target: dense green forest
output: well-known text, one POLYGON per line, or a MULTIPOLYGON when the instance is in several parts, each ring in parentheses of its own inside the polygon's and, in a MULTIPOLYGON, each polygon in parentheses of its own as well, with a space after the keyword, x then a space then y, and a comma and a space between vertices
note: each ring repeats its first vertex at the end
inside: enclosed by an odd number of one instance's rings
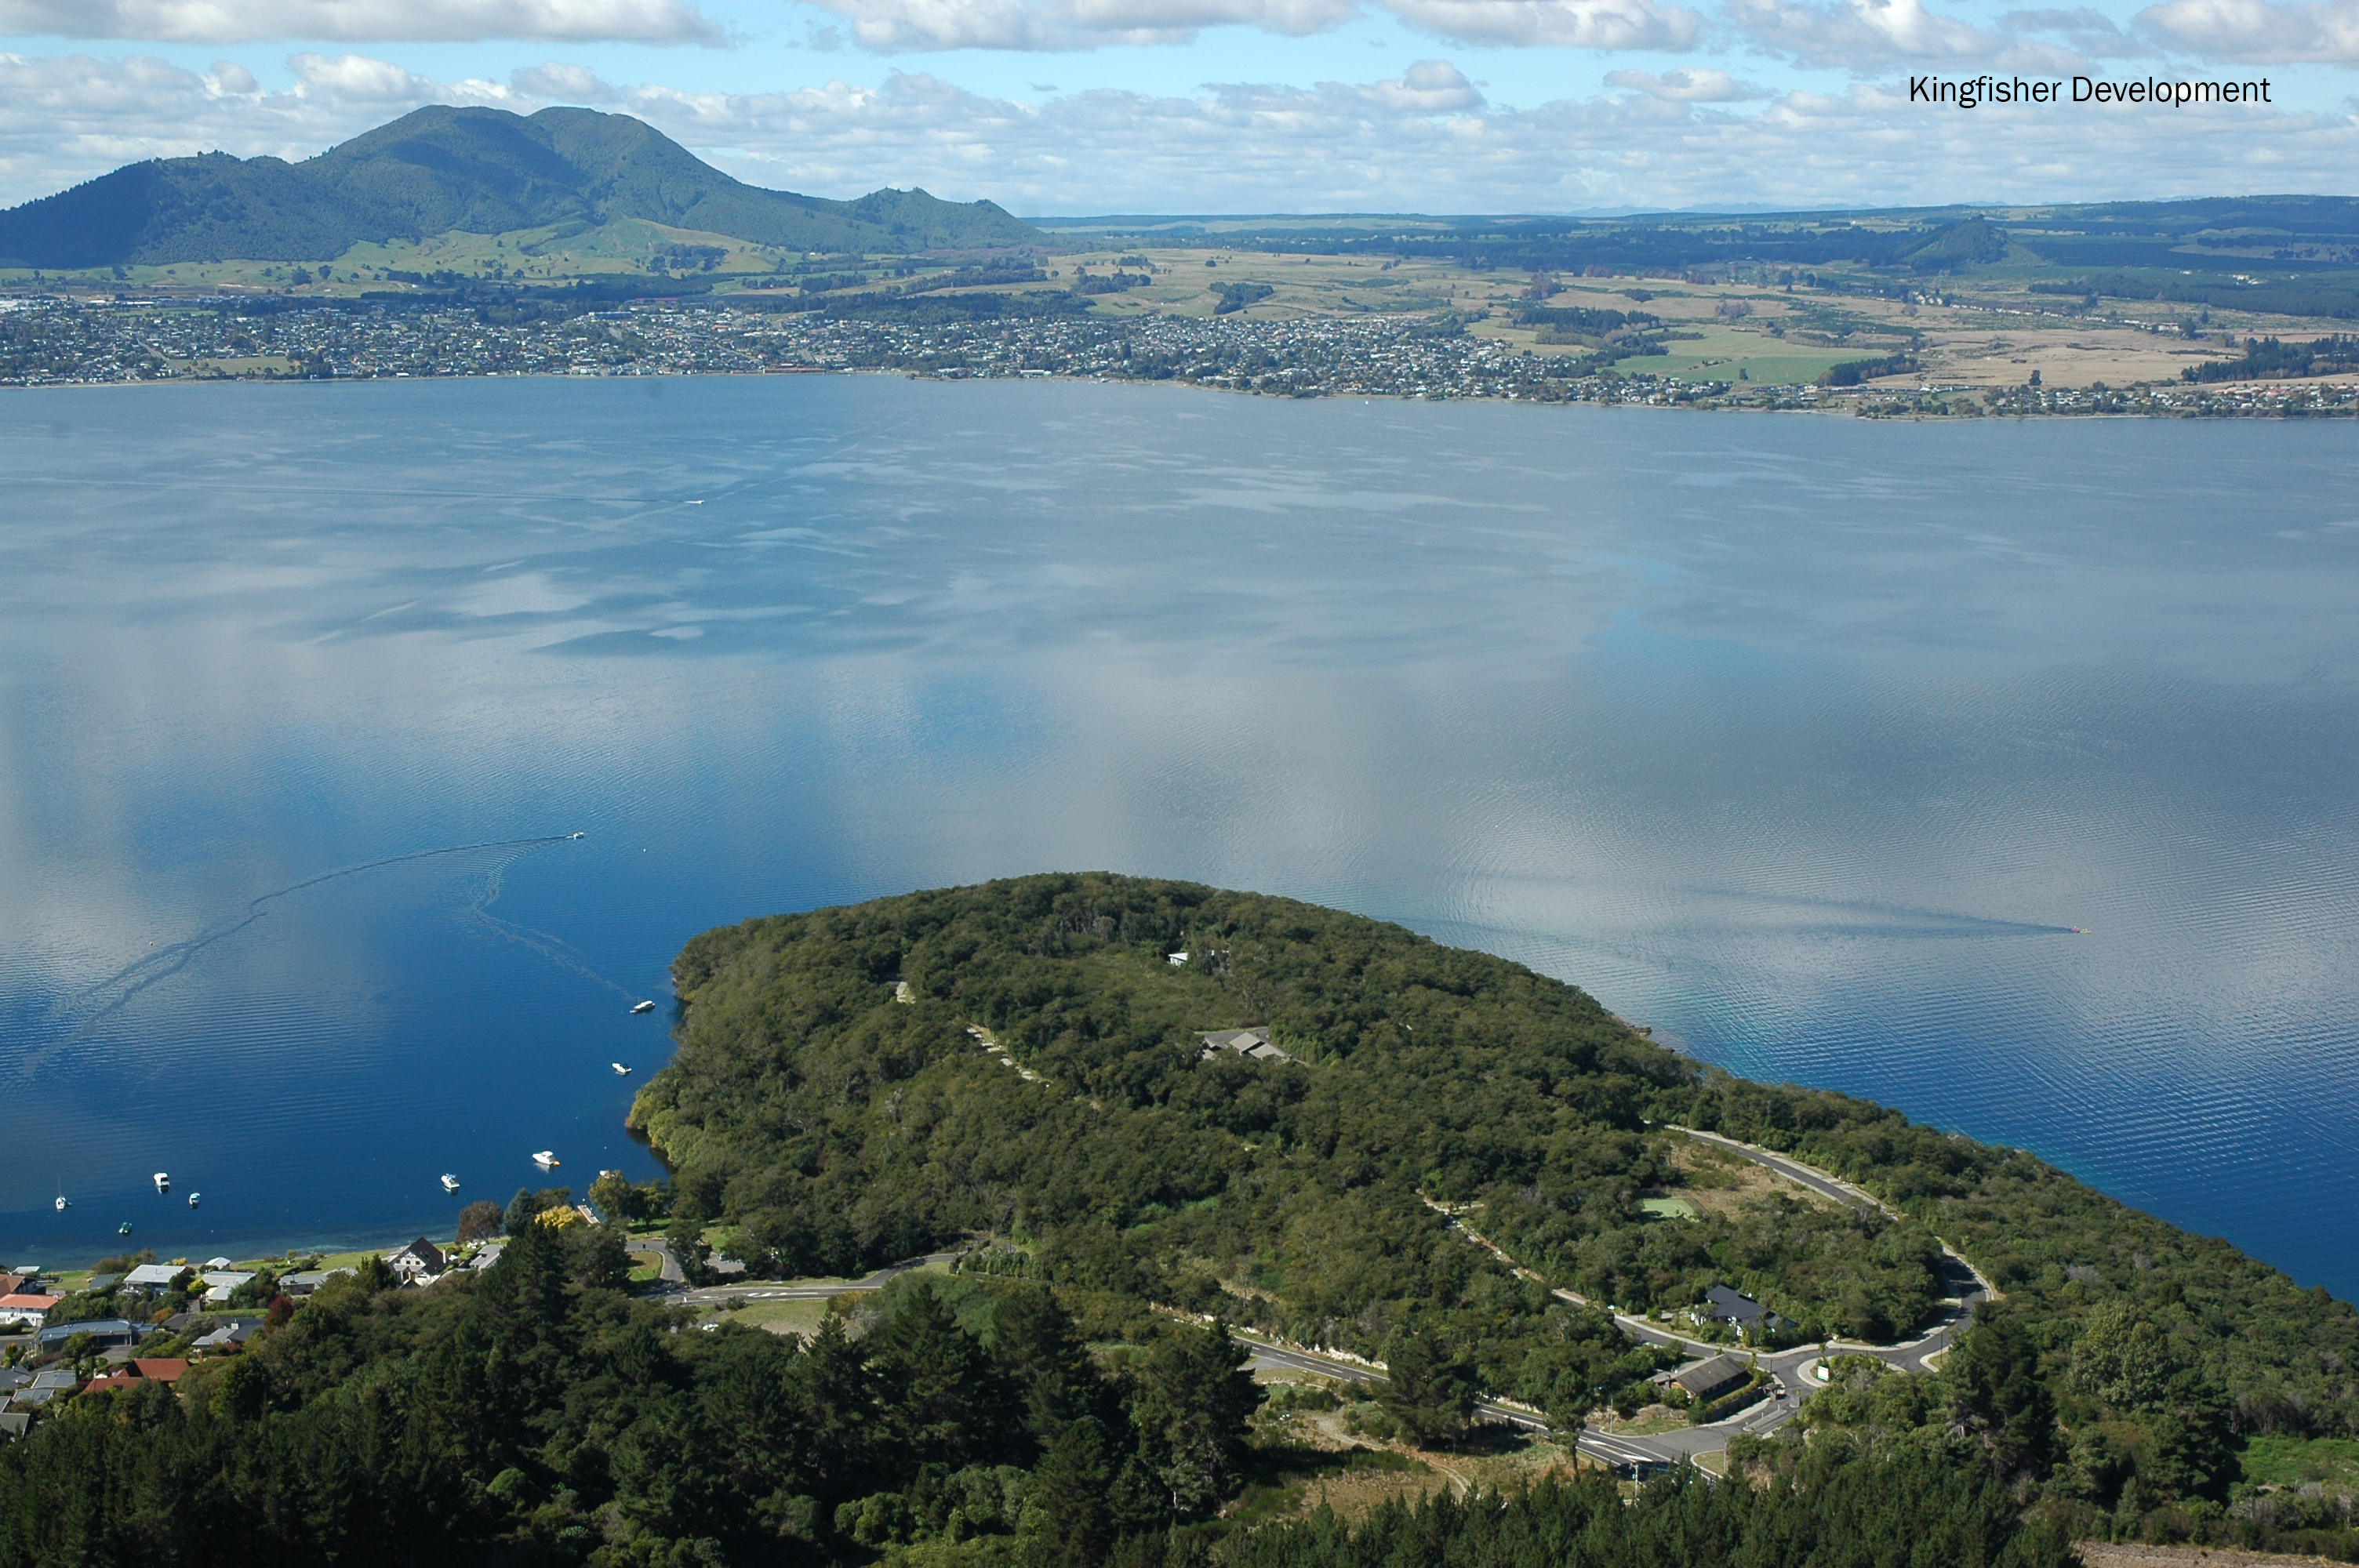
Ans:
POLYGON ((705 1564, 863 1561, 919 1536, 984 1537, 1034 1562, 1095 1562, 1121 1534, 1155 1535, 1205 1514, 1228 1492, 1256 1390, 1239 1368, 1245 1353, 1219 1329, 1144 1320, 1140 1341, 1093 1359, 1048 1290, 1014 1281, 970 1292, 959 1314, 922 1281, 894 1292, 856 1342, 834 1316, 809 1341, 727 1325, 712 1333, 680 1332, 686 1315, 615 1291, 629 1267, 617 1229, 539 1226, 527 1216, 494 1268, 426 1292, 397 1292, 383 1266, 327 1286, 237 1358, 200 1364, 177 1393, 160 1383, 79 1400, 0 1454, 0 1561, 21 1565, 411 1563, 705 1564))
POLYGON ((608 1214, 662 1221, 692 1275, 724 1248, 765 1275, 848 1274, 945 1247, 962 1266, 844 1303, 807 1342, 634 1299, 619 1227, 541 1223, 556 1192, 469 1215, 511 1235, 498 1264, 424 1291, 396 1291, 381 1268, 287 1304, 241 1357, 200 1365, 182 1385, 82 1397, 0 1450, 0 1560, 24 1563, 399 1563, 1278 1565, 1408 1564, 2059 1564, 2079 1536, 2192 1537, 2359 1554, 2335 1492, 2252 1486, 2330 1472, 2359 1431, 2359 1321, 2347 1305, 2096 1194, 2029 1155, 1932 1131, 1864 1101, 1711 1073, 1628 1030, 1581 991, 1509 963, 1332 910, 1182 883, 1082 874, 1025 879, 755 921, 698 936, 676 961, 679 1054, 641 1093, 632 1117, 673 1169, 665 1184, 600 1183, 608 1214), (1658 1481, 1633 1501, 1595 1475, 1344 1518, 1238 1504, 1251 1478, 1314 1461, 1244 1375, 1234 1324, 1386 1359, 1393 1427, 1430 1443, 1460 1443, 1475 1393, 1529 1400, 1561 1427, 1650 1401, 1664 1354, 1631 1344, 1595 1304, 1677 1309, 1722 1281, 1756 1293, 1810 1336, 1905 1336, 1936 1313, 1941 1242, 1970 1257, 2005 1292, 1932 1374, 1896 1374, 1852 1357, 1776 1438, 1732 1443, 1737 1479, 1658 1481), (1767 1188, 1681 1125, 1788 1151, 1875 1191, 1892 1214, 1767 1188), (1205 1051, 1201 1031, 1265 1027, 1281 1057, 1205 1051), (1470 1241, 1462 1224, 1506 1248, 1535 1279, 1470 1241), (1694 1218, 1649 1211, 1661 1195, 1687 1195, 1694 1218))

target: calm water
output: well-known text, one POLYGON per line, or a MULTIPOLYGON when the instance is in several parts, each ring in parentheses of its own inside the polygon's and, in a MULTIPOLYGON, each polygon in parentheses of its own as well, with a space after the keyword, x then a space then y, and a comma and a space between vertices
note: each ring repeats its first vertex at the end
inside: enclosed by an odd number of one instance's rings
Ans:
POLYGON ((787 378, 648 383, 512 382, 17 394, 0 409, 0 1260, 80 1262, 113 1247, 121 1220, 168 1256, 447 1229, 458 1203, 540 1180, 527 1155, 552 1148, 577 1188, 603 1166, 651 1169, 619 1126, 630 1092, 665 1056, 664 969, 686 935, 745 915, 1038 869, 1104 866, 1329 901, 1530 961, 1740 1072, 1843 1087, 2051 1158, 2110 1191, 2350 1296, 2359 1292, 2359 1003, 2352 788, 2359 749, 2359 432, 2347 426, 2044 423, 1964 427, 1448 405, 1288 403, 1155 389, 787 378))

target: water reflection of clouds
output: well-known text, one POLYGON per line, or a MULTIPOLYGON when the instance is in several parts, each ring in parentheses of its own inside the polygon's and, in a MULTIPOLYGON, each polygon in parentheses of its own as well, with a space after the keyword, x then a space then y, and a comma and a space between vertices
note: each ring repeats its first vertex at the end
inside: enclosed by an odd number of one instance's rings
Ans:
MULTIPOLYGON (((2348 533, 2245 559, 2195 511, 2156 524, 2183 464, 2273 464, 2300 524, 2335 477, 2301 436, 2136 427, 1897 432, 1796 420, 1762 459, 1763 423, 1511 411, 1563 444, 1506 442, 1501 411, 1442 406, 1307 406, 1075 387, 945 388, 840 381, 808 387, 683 383, 657 416, 599 388, 506 387, 503 416, 588 432, 532 457, 530 442, 450 447, 441 477, 353 486, 345 515, 246 504, 248 479, 218 475, 157 524, 172 570, 145 569, 140 432, 99 422, 75 458, 124 479, 67 492, 0 589, 12 721, 0 727, 0 925, 12 997, 105 973, 158 929, 200 925, 231 893, 374 852, 515 831, 592 830, 574 881, 532 867, 509 892, 516 920, 603 966, 660 963, 697 926, 787 906, 1058 866, 1159 871, 1333 901, 1532 960, 1736 1065, 1859 1088, 2056 1153, 2206 1223, 2205 1180, 2248 1196, 2267 1181, 2223 1128, 2282 1119, 2290 1102, 2355 1104, 2352 843, 2339 794, 2354 759, 2348 533), (2079 482, 2148 499, 2098 516, 2079 482), (1731 477, 1666 506, 1683 476, 1731 477)), ((338 1008, 419 979, 332 949, 379 940, 331 924, 276 972, 185 992, 200 1010, 296 987, 315 965, 338 1008)), ((274 492, 373 461, 337 420, 377 416, 367 389, 338 389, 318 446, 274 459, 274 492)), ((281 391, 242 387, 190 399, 221 446, 281 391)), ((2309 1213, 2351 1188, 2304 1153, 2309 1213)))

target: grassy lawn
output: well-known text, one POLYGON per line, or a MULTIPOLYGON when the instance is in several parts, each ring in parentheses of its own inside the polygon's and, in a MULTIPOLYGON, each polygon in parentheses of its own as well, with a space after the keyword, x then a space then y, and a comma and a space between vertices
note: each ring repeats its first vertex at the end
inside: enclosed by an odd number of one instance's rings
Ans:
POLYGON ((1830 351, 1790 349, 1777 340, 1756 336, 1744 348, 1723 352, 1695 351, 1695 346, 1683 344, 1669 355, 1635 357, 1616 362, 1614 368, 1625 373, 1643 373, 1692 380, 1737 381, 1742 369, 1747 381, 1767 384, 1810 384, 1835 363, 1874 356, 1864 351, 1830 351))
POLYGON ((2245 1478, 2254 1484, 2296 1487, 2313 1481, 2359 1487, 2359 1440, 2342 1438, 2299 1439, 2271 1436, 2258 1436, 2249 1439, 2242 1461, 2245 1478))
POLYGON ((1673 1197, 1651 1197, 1641 1200, 1641 1206, 1647 1213, 1662 1218, 1693 1219, 1699 1217, 1699 1211, 1694 1204, 1684 1198, 1673 1197))
POLYGON ((752 1301, 734 1312, 708 1312, 704 1321, 732 1322, 780 1334, 794 1334, 806 1339, 816 1334, 830 1303, 824 1300, 794 1300, 787 1301, 752 1301))

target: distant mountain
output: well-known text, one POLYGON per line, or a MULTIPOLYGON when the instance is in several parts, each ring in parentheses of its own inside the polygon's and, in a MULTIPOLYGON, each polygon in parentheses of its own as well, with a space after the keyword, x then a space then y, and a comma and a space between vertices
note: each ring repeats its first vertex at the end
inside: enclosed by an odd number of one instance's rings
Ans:
POLYGON ((789 249, 901 253, 1017 244, 1044 236, 992 202, 949 204, 920 190, 883 189, 848 203, 746 185, 713 168, 650 126, 631 117, 575 108, 550 108, 527 117, 494 109, 434 106, 417 111, 301 163, 219 154, 133 164, 61 193, 0 212, 0 265, 65 268, 231 260, 329 261, 358 242, 421 238, 456 229, 483 233, 630 217, 789 249))

